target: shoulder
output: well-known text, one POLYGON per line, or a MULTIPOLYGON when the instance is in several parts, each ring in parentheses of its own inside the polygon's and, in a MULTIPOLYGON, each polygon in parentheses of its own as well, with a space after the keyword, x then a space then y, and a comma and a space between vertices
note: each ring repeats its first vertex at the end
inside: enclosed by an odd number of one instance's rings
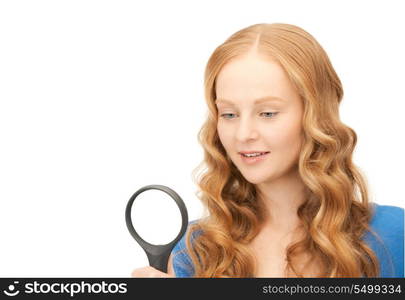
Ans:
MULTIPOLYGON (((193 264, 187 250, 186 240, 187 234, 189 231, 192 224, 198 223, 198 219, 189 222, 187 231, 181 239, 177 243, 172 250, 171 253, 173 257, 173 267, 176 277, 192 277, 194 270, 193 264)), ((200 231, 193 231, 191 235, 191 242, 202 232, 200 231)))
POLYGON ((404 271, 404 208, 395 206, 372 203, 372 217, 370 221, 370 229, 379 237, 376 237, 368 231, 365 236, 365 240, 374 251, 379 259, 381 271, 381 277, 404 277, 404 271))
POLYGON ((392 233, 399 233, 396 231, 403 232, 404 230, 403 226, 404 218, 404 208, 395 206, 376 204, 378 203, 373 203, 372 208, 373 206, 373 210, 372 217, 370 225, 375 228, 382 230, 387 230, 392 233))

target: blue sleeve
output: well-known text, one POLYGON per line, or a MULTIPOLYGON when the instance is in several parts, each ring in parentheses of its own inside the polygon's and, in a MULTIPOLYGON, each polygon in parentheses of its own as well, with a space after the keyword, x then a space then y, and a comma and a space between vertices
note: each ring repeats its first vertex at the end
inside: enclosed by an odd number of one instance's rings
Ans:
POLYGON ((380 277, 404 277, 404 209, 400 207, 384 205, 381 205, 374 203, 375 209, 372 219, 370 223, 371 229, 377 233, 381 239, 382 243, 378 241, 375 237, 367 233, 365 239, 376 254, 380 263, 380 277))
MULTIPOLYGON (((186 244, 186 233, 178 242, 174 247, 171 252, 173 256, 173 267, 176 277, 192 277, 194 273, 194 268, 191 259, 188 254, 186 244)), ((198 232, 197 232, 193 232, 191 239, 192 242, 198 232)), ((189 227, 198 220, 195 220, 188 223, 189 227)))

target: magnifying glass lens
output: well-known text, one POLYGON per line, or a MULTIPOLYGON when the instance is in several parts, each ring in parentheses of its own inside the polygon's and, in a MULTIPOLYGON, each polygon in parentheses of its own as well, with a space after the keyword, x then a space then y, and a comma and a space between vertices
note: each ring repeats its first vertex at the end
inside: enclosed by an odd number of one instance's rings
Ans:
POLYGON ((132 223, 136 231, 142 239, 151 244, 156 245, 162 245, 167 244, 174 240, 180 232, 182 224, 182 219, 180 211, 176 203, 171 196, 161 190, 151 189, 152 190, 147 190, 138 195, 132 206, 131 215, 132 223))

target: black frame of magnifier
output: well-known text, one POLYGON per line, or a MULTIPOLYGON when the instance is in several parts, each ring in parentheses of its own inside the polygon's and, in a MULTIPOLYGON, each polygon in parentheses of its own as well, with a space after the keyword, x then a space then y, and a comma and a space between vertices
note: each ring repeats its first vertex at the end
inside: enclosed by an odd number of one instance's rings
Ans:
POLYGON ((151 266, 161 271, 166 273, 169 258, 173 248, 186 232, 188 224, 188 215, 186 206, 180 196, 172 189, 166 186, 153 184, 154 185, 148 185, 141 188, 132 195, 127 204, 125 214, 126 224, 130 233, 143 249, 147 255, 150 266, 151 266), (157 245, 151 244, 142 239, 133 226, 131 215, 131 211, 133 203, 137 196, 143 192, 152 189, 154 189, 162 191, 166 193, 174 199, 180 211, 182 218, 182 225, 179 233, 173 241, 167 244, 161 245, 157 245))

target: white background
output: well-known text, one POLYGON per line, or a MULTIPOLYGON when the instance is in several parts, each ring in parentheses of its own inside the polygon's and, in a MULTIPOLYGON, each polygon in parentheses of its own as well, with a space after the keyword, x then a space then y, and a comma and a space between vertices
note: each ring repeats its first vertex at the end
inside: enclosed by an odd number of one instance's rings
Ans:
POLYGON ((326 50, 343 84, 345 94, 340 112, 342 120, 358 133, 358 143, 353 160, 367 174, 372 200, 381 204, 403 206, 404 168, 404 58, 404 35, 403 1, 136 1, 4 1, 0 4, 0 277, 129 277, 132 269, 148 265, 146 256, 130 235, 125 225, 124 212, 128 200, 135 191, 147 184, 163 184, 175 190, 187 204, 190 221, 199 217, 202 211, 190 173, 204 157, 196 136, 207 114, 203 93, 203 75, 206 63, 213 50, 234 32, 252 24, 281 22, 297 25, 311 33, 326 50))

